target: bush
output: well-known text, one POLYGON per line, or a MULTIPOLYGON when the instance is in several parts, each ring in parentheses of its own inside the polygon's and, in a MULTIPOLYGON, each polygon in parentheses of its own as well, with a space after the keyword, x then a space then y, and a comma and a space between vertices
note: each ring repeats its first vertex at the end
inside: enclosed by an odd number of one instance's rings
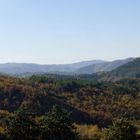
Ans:
POLYGON ((119 120, 113 123, 113 125, 109 127, 110 128, 104 130, 104 132, 102 140, 134 140, 138 139, 136 137, 136 132, 137 132, 135 127, 128 122, 127 120, 122 119, 120 120, 119 120))

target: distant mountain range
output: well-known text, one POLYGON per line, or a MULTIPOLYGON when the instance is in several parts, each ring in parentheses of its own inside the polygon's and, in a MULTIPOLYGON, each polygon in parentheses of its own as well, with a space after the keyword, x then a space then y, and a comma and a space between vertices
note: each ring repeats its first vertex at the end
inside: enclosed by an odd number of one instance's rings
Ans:
POLYGON ((13 75, 19 75, 28 73, 33 74, 41 73, 58 74, 74 75, 75 74, 79 75, 80 74, 92 74, 100 72, 106 72, 111 71, 130 62, 132 62, 136 59, 132 58, 129 58, 125 59, 112 61, 94 60, 90 61, 86 61, 70 64, 61 64, 55 65, 57 64, 47 65, 34 64, 20 63, 10 63, 0 64, 0 73, 8 74, 13 75))
POLYGON ((78 69, 85 67, 90 65, 103 63, 105 61, 99 60, 95 60, 91 61, 85 61, 77 63, 69 64, 56 64, 48 65, 44 65, 29 63, 10 63, 0 64, 0 73, 10 74, 14 75, 17 74, 34 73, 50 73, 52 74, 65 73, 69 74, 72 73, 78 69))
POLYGON ((28 73, 33 74, 41 73, 56 74, 64 74, 69 75, 78 74, 76 75, 83 74, 92 74, 100 72, 104 72, 111 71, 123 65, 129 63, 127 62, 131 62, 135 59, 133 58, 129 58, 125 59, 112 61, 94 60, 90 61, 86 61, 70 64, 61 64, 55 65, 57 64, 47 65, 34 64, 20 63, 10 63, 0 64, 0 73, 12 75, 19 75, 28 73))

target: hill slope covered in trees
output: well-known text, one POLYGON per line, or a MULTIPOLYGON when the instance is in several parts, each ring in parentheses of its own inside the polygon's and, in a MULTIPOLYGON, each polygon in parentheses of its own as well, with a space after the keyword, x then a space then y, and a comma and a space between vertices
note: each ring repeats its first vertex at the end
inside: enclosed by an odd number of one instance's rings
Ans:
POLYGON ((110 72, 106 75, 106 79, 111 79, 116 80, 126 78, 140 78, 140 58, 137 58, 133 60, 134 61, 129 62, 126 64, 121 66, 110 72))
POLYGON ((105 128, 112 124, 113 121, 123 118, 125 118, 134 125, 138 128, 140 128, 140 80, 136 79, 133 80, 129 79, 125 79, 120 81, 114 82, 98 82, 94 80, 84 80, 80 78, 70 76, 44 75, 36 75, 31 77, 23 78, 18 78, 3 76, 0 77, 0 131, 5 132, 8 124, 6 118, 15 116, 15 111, 21 110, 25 110, 34 114, 36 119, 42 118, 46 113, 53 109, 53 106, 57 105, 59 107, 66 110, 71 113, 70 117, 73 123, 79 128, 78 131, 82 132, 82 129, 90 129, 90 128, 82 126, 83 124, 93 126, 91 125, 96 125, 98 129, 94 128, 97 130, 102 130, 102 128, 105 128))

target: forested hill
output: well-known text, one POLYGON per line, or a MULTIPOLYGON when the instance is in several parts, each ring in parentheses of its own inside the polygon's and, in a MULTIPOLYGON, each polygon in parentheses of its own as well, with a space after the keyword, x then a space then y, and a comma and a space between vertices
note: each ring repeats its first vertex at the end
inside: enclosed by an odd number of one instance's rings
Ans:
POLYGON ((0 77, 0 109, 9 111, 10 112, 16 111, 18 109, 23 107, 35 112, 39 115, 43 115, 49 110, 56 104, 67 109, 71 112, 73 112, 72 117, 74 122, 81 123, 93 123, 97 124, 101 127, 107 126, 113 119, 119 118, 123 115, 130 119, 138 121, 140 120, 140 107, 139 103, 140 99, 139 93, 140 93, 140 80, 125 80, 118 82, 114 83, 106 82, 99 82, 93 81, 83 80, 72 78, 60 78, 40 76, 33 76, 29 78, 17 79, 19 78, 0 77))
POLYGON ((133 58, 126 58, 128 59, 118 60, 107 62, 95 64, 83 67, 76 70, 75 73, 80 74, 91 74, 101 72, 106 72, 111 71, 123 65, 128 63, 129 62, 133 61, 135 59, 133 58))
MULTIPOLYGON (((75 124, 78 132, 80 132, 80 135, 87 135, 86 140, 90 140, 90 137, 94 135, 99 138, 97 133, 112 124, 113 121, 123 118, 132 123, 135 127, 140 128, 140 80, 124 80, 116 82, 99 82, 90 80, 86 80, 69 76, 60 76, 54 75, 50 76, 40 75, 35 75, 30 77, 24 78, 16 78, 4 76, 0 76, 0 139, 2 134, 5 136, 9 131, 12 136, 15 135, 21 137, 21 133, 17 133, 26 131, 25 135, 34 136, 35 132, 32 135, 31 132, 27 130, 32 128, 25 125, 21 123, 21 118, 24 122, 33 123, 32 116, 30 116, 27 120, 25 112, 21 112, 21 114, 16 113, 15 111, 25 110, 34 114, 35 124, 37 123, 41 130, 44 128, 41 119, 45 117, 45 114, 52 110, 53 106, 56 105, 61 108, 71 113, 70 118, 73 124, 75 124), (10 124, 14 122, 13 127, 12 125, 12 129, 10 124), (19 125, 21 128, 16 129, 19 125), (26 135, 28 131, 30 135, 26 135), (89 134, 84 134, 87 132, 89 134), (93 133, 91 136, 91 131, 93 133), (27 121, 30 120, 31 122, 27 121)), ((53 123, 57 123, 58 118, 60 122, 63 117, 58 117, 53 112, 52 117, 56 117, 51 119, 50 132, 52 132, 54 137, 56 136, 53 130, 55 130, 51 127, 53 123)), ((67 119, 60 123, 65 126, 67 119)), ((67 135, 61 131, 60 136, 67 135)), ((59 123, 56 130, 58 131, 58 127, 62 127, 59 123)), ((46 123, 44 127, 46 128, 46 123)), ((57 140, 62 140, 61 138, 57 140)), ((42 136, 42 130, 41 133, 42 136)))
POLYGON ((126 78, 140 78, 140 58, 137 58, 132 61, 124 65, 123 65, 112 71, 107 74, 104 79, 107 80, 116 80, 126 78))

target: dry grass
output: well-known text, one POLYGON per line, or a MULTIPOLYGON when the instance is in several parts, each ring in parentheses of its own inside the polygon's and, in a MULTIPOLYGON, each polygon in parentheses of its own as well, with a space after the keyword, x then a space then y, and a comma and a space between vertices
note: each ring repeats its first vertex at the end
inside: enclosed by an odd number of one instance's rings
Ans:
POLYGON ((85 140, 100 140, 101 135, 101 131, 98 127, 97 125, 75 125, 77 129, 77 131, 82 139, 85 140))

